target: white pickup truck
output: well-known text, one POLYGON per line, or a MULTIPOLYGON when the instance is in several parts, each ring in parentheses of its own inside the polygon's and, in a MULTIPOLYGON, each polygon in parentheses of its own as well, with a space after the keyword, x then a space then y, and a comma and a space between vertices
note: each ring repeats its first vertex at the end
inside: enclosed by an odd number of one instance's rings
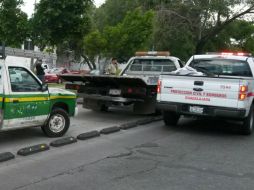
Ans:
POLYGON ((170 74, 160 76, 157 89, 157 108, 163 112, 163 118, 166 125, 176 125, 181 115, 187 115, 200 117, 219 117, 238 120, 242 121, 241 133, 247 135, 251 134, 253 127, 253 112, 254 106, 253 102, 254 92, 254 62, 253 57, 239 53, 237 54, 229 53, 215 54, 197 55, 191 57, 184 68, 170 74))

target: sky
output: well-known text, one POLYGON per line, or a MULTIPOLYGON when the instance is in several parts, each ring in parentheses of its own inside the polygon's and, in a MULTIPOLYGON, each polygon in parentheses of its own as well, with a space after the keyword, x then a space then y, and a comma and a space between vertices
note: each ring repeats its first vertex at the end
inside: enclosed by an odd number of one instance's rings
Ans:
MULTIPOLYGON (((39 0, 24 0, 24 5, 22 6, 22 10, 28 14, 30 18, 30 16, 31 16, 33 12, 34 6, 35 1, 37 1, 38 4, 39 0)), ((94 0, 94 2, 96 6, 97 7, 98 7, 106 1, 104 0, 94 0)))

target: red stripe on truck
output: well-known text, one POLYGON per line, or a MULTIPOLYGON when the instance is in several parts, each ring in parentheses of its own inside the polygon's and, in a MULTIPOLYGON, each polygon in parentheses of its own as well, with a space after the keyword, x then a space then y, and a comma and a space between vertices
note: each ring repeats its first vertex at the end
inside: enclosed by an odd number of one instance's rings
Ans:
POLYGON ((254 92, 249 92, 247 95, 247 97, 249 97, 254 96, 254 92))

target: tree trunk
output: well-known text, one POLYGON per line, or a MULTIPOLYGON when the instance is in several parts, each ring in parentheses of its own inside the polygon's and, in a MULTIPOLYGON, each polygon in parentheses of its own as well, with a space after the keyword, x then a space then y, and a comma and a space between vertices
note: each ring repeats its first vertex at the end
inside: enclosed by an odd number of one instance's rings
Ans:
POLYGON ((195 54, 200 54, 205 53, 203 51, 204 45, 205 47, 206 42, 202 40, 198 41, 198 42, 196 46, 196 48, 195 52, 196 50, 195 54))
POLYGON ((60 45, 57 46, 57 52, 56 50, 57 55, 57 59, 56 64, 57 67, 62 67, 69 68, 70 64, 70 61, 68 55, 66 54, 66 50, 60 45))

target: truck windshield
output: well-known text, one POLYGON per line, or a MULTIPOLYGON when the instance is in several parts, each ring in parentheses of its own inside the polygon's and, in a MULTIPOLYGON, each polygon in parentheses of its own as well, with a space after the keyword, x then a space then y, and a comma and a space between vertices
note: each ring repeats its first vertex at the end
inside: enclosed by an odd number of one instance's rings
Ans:
POLYGON ((188 65, 196 70, 202 72, 205 74, 210 73, 208 74, 215 75, 222 75, 235 76, 252 77, 252 73, 248 63, 245 61, 236 60, 226 59, 198 59, 194 60, 188 65))
POLYGON ((176 70, 176 66, 175 66, 174 62, 168 59, 134 59, 132 63, 129 68, 129 71, 146 72, 170 72, 176 70))

